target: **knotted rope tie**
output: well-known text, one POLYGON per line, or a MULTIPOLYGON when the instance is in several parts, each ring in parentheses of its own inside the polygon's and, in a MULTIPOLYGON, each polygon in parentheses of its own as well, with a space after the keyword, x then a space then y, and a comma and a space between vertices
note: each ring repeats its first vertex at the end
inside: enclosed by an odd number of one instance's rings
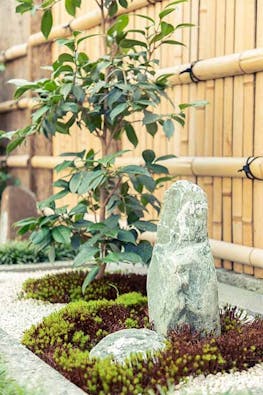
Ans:
POLYGON ((261 158, 263 157, 263 156, 260 156, 254 157, 251 156, 247 158, 246 163, 242 168, 237 171, 240 172, 244 171, 247 178, 251 180, 256 180, 263 181, 263 179, 255 176, 252 172, 250 166, 256 159, 261 158))

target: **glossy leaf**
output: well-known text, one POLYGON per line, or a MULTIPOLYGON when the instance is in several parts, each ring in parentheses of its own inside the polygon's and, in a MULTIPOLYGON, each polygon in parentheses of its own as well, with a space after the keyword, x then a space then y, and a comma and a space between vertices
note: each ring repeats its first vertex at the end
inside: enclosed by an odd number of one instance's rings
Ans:
POLYGON ((42 17, 41 24, 41 31, 46 39, 47 39, 50 33, 53 23, 53 18, 52 13, 50 9, 47 9, 44 13, 42 17))
POLYGON ((59 226, 53 228, 51 233, 54 240, 59 243, 66 244, 70 244, 71 238, 71 230, 67 227, 63 225, 59 225, 59 226))
POLYGON ((99 249, 95 247, 90 247, 86 248, 82 248, 78 254, 75 258, 73 264, 74 267, 78 267, 88 263, 95 260, 94 259, 95 255, 99 252, 99 249))
POLYGON ((175 129, 173 121, 170 119, 168 119, 164 121, 163 125, 163 129, 165 134, 167 138, 171 138, 173 136, 175 129))
POLYGON ((138 144, 138 138, 136 133, 135 130, 131 124, 126 123, 124 127, 128 139, 133 145, 135 148, 138 144))
POLYGON ((96 266, 89 272, 84 280, 83 284, 82 285, 82 293, 84 294, 86 289, 88 286, 95 278, 99 272, 99 266, 96 266))

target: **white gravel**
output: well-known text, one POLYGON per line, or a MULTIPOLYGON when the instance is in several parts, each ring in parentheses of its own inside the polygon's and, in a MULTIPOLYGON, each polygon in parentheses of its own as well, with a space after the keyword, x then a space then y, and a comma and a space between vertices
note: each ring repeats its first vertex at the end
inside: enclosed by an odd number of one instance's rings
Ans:
MULTIPOLYGON (((50 314, 51 312, 59 310, 65 304, 51 304, 44 302, 33 300, 24 300, 19 298, 22 283, 29 277, 40 277, 46 275, 47 271, 23 272, 0 272, 0 327, 13 337, 20 341, 24 331, 34 324, 40 322, 42 318, 50 314)), ((206 377, 201 375, 195 378, 188 378, 186 383, 182 383, 171 390, 170 395, 229 395, 263 395, 263 363, 246 371, 229 374, 224 374, 210 375, 206 377)), ((58 270, 50 270, 49 273, 53 273, 58 272, 58 270)))
MULTIPOLYGON (((22 283, 28 278, 34 278, 41 277, 47 274, 47 271, 36 271, 34 272, 0 272, 0 327, 15 339, 20 340, 25 330, 31 327, 31 325, 40 322, 43 318, 51 313, 60 309, 65 304, 52 304, 41 301, 27 299, 20 299, 19 294, 21 290, 22 283)), ((59 270, 53 270, 48 273, 56 273, 59 270)))

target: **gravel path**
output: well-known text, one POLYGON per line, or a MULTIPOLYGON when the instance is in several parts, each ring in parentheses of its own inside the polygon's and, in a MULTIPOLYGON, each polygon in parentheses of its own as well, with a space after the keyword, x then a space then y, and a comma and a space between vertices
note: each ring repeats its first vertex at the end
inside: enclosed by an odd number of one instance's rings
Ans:
MULTIPOLYGON (((32 325, 41 321, 43 317, 49 315, 51 312, 59 310, 64 304, 51 304, 44 302, 33 300, 21 300, 18 296, 21 290, 22 283, 29 277, 40 277, 46 275, 48 272, 38 271, 33 272, 0 272, 0 327, 13 337, 20 341, 24 331, 32 325)), ((185 384, 181 384, 174 389, 169 395, 175 394, 178 395, 216 395, 263 395, 263 364, 254 367, 247 371, 230 374, 224 374, 210 375, 206 377, 200 376, 193 378, 189 378, 185 384)), ((58 270, 50 270, 49 273, 53 273, 58 272, 58 270)))
MULTIPOLYGON (((33 272, 0 272, 0 287, 1 291, 0 298, 0 328, 16 339, 20 340, 25 330, 29 328, 33 324, 40 322, 42 318, 59 309, 65 304, 50 304, 45 302, 34 300, 27 300, 19 299, 18 295, 21 291, 22 283, 28 278, 34 278, 41 277, 47 274, 47 272, 39 271, 33 272)), ((53 270, 48 272, 51 273, 62 272, 57 270, 53 270)))

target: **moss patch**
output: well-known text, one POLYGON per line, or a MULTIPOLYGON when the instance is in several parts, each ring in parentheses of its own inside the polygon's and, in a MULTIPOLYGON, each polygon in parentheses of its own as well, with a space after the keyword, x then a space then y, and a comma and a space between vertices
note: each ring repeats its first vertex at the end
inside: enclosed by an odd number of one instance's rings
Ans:
POLYGON ((146 296, 146 276, 134 274, 107 274, 101 279, 93 282, 87 287, 84 296, 82 293, 81 286, 88 272, 82 271, 75 271, 71 272, 61 273, 46 276, 39 279, 29 279, 25 281, 22 288, 25 297, 43 300, 53 303, 66 303, 79 300, 97 300, 102 299, 113 300, 119 295, 135 291, 140 293, 146 296))
POLYGON ((186 327, 171 333, 166 350, 156 353, 154 360, 150 356, 147 361, 139 357, 133 357, 131 361, 125 365, 115 364, 109 358, 101 361, 89 359, 89 350, 106 334, 135 325, 139 327, 149 327, 147 315, 147 302, 145 297, 135 293, 127 295, 122 295, 114 301, 105 300, 88 302, 82 301, 71 303, 61 310, 44 319, 42 323, 33 327, 24 334, 23 343, 34 352, 91 395, 118 395, 130 395, 147 394, 150 389, 157 393, 157 388, 167 389, 169 385, 176 384, 183 378, 190 375, 206 374, 227 371, 231 369, 240 370, 248 368, 263 360, 263 319, 258 319, 252 323, 243 322, 235 309, 227 309, 221 313, 222 333, 220 337, 201 338, 198 334, 194 334, 186 327))

